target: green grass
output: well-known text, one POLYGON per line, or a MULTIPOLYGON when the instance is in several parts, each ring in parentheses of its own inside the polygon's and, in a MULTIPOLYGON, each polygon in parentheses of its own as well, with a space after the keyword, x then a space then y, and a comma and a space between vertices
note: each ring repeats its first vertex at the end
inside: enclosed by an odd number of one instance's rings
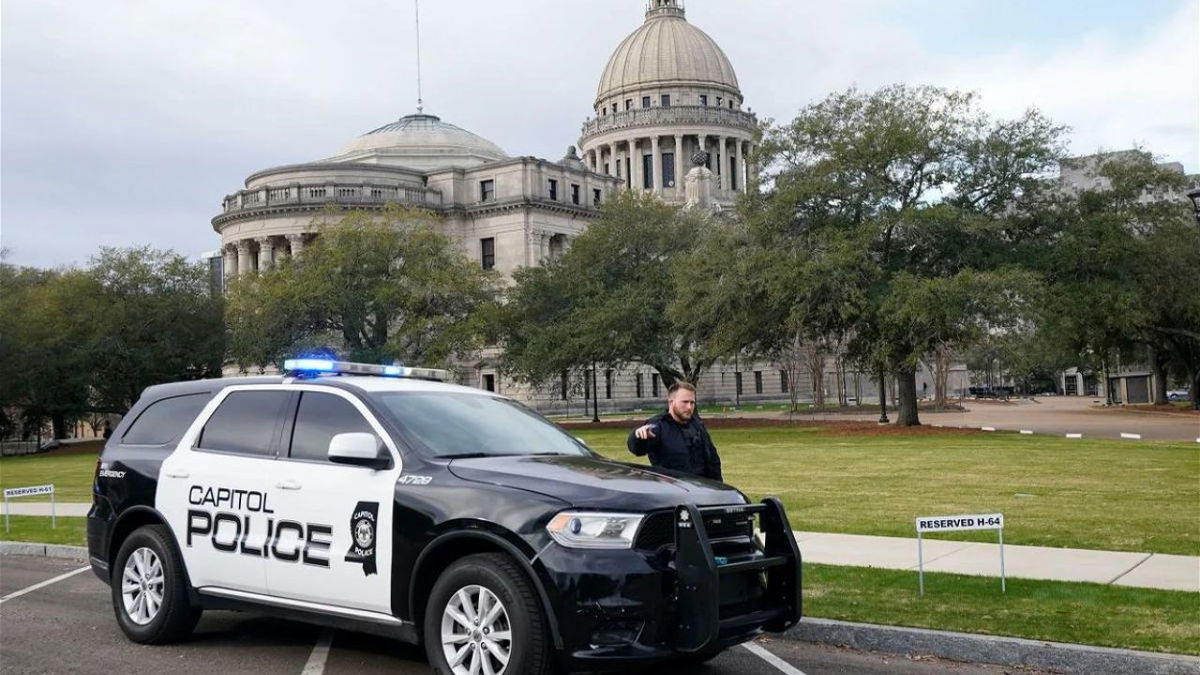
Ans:
POLYGON ((55 527, 51 528, 51 518, 38 516, 10 516, 10 529, 6 531, 0 528, 0 540, 45 543, 81 546, 86 546, 86 517, 57 517, 55 527))
MULTIPOLYGON (((1005 543, 1026 545, 1200 555, 1200 444, 1067 439, 1010 434, 838 435, 817 426, 713 430, 712 435, 722 457, 725 479, 755 500, 771 494, 782 498, 794 530, 914 537, 915 517, 977 512, 1005 513, 1005 543)), ((576 430, 593 449, 619 460, 649 463, 626 452, 624 430, 576 430)), ((995 532, 983 531, 938 535, 948 539, 995 541, 995 532)))
POLYGON ((916 572, 808 564, 804 565, 804 616, 882 624, 1002 635, 1041 640, 1200 655, 1200 604, 1195 593, 1118 587, 1099 584, 1007 579, 1007 594, 1000 593, 999 579, 932 572, 925 575, 925 596, 918 596, 916 572))
MULTIPOLYGON (((57 454, 51 453, 0 458, 0 487, 5 488, 30 486, 51 483, 55 485, 55 500, 62 502, 92 502, 91 487, 96 465, 97 455, 89 453, 57 454)), ((48 498, 39 496, 12 500, 12 503, 26 503, 40 501, 49 502, 48 498)))

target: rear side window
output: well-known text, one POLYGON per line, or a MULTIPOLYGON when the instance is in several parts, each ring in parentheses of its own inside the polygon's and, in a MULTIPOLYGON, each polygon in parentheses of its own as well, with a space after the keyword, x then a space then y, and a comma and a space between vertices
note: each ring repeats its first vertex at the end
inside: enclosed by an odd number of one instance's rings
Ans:
POLYGON ((228 395, 205 424, 197 445, 203 449, 244 454, 272 456, 272 443, 278 423, 289 394, 282 391, 237 391, 228 395))
POLYGON ((122 443, 128 445, 165 445, 177 442, 211 397, 210 392, 161 399, 146 407, 120 439, 122 443))
POLYGON ((290 457, 294 459, 317 460, 326 460, 330 441, 334 435, 342 433, 363 432, 375 435, 374 430, 360 412, 347 400, 337 395, 315 392, 303 392, 299 404, 291 441, 290 457))

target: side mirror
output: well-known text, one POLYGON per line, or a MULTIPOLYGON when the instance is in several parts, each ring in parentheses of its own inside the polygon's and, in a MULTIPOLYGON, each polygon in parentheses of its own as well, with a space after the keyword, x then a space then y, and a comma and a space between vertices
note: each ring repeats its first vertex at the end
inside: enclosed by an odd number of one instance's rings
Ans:
POLYGON ((330 442, 327 456, 331 462, 366 467, 374 469, 386 469, 392 466, 392 460, 374 434, 356 432, 358 433, 343 433, 334 435, 330 442))

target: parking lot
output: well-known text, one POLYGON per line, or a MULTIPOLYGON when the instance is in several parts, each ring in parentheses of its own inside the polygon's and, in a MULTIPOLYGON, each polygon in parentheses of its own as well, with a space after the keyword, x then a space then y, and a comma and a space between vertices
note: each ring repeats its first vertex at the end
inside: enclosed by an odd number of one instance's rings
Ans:
MULTIPOLYGON (((77 561, 20 556, 0 556, 0 673, 59 673, 160 672, 182 675, 190 673, 243 672, 318 675, 325 673, 373 673, 430 674, 422 649, 369 635, 337 631, 252 614, 221 611, 206 612, 190 641, 170 646, 141 646, 125 639, 113 617, 107 588, 77 561), (38 588, 43 582, 70 575, 38 588)), ((946 662, 924 658, 863 653, 778 639, 767 639, 728 651, 702 668, 653 668, 656 675, 696 672, 714 675, 751 675, 861 673, 1002 673, 1003 668, 946 662)))

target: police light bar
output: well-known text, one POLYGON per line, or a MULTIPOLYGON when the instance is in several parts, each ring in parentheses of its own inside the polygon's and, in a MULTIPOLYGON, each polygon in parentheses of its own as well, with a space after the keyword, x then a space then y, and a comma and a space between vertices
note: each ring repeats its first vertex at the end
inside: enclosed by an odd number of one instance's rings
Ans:
POLYGON ((449 382, 449 372, 442 369, 334 361, 325 359, 301 358, 303 359, 287 359, 284 363, 284 371, 301 377, 325 374, 361 375, 409 378, 449 382))

